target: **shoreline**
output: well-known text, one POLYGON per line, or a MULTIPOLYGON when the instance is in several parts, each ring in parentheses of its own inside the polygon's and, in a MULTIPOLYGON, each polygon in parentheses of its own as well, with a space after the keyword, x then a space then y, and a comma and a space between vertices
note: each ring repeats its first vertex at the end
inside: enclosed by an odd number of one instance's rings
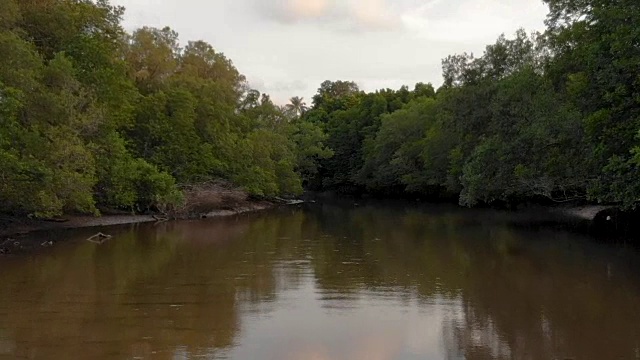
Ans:
MULTIPOLYGON (((193 216, 181 216, 165 220, 153 215, 105 215, 98 217, 77 215, 73 216, 62 216, 63 221, 45 220, 38 220, 15 216, 0 216, 0 255, 14 253, 12 247, 16 247, 19 242, 20 246, 25 245, 23 238, 37 232, 61 230, 95 228, 122 225, 128 225, 146 223, 158 223, 177 220, 198 219, 226 217, 271 209, 281 205, 275 202, 261 201, 244 203, 240 206, 221 209, 216 209, 200 214, 190 214, 193 216)), ((26 244, 33 248, 35 244, 26 244)))
MULTIPOLYGON (((130 225, 146 223, 160 223, 177 220, 210 219, 225 217, 267 210, 286 205, 296 205, 305 201, 280 201, 250 200, 246 198, 232 205, 228 202, 207 210, 203 208, 176 216, 168 217, 156 215, 145 215, 111 214, 98 217, 78 215, 74 216, 64 216, 60 219, 48 220, 38 220, 15 216, 0 216, 0 256, 34 251, 39 248, 53 245, 53 243, 41 242, 41 238, 34 235, 41 232, 78 229, 99 228, 122 225, 130 225)), ((632 219, 619 212, 617 208, 610 206, 584 205, 582 206, 533 206, 518 210, 508 210, 513 216, 513 224, 539 225, 554 226, 560 225, 576 232, 588 233, 597 237, 605 236, 606 238, 634 234, 637 226, 630 226, 632 219)))
MULTIPOLYGON (((0 216, 0 246, 6 238, 23 235, 33 232, 40 231, 64 229, 74 229, 120 225, 180 220, 213 218, 231 216, 251 212, 261 211, 288 204, 268 201, 248 201, 236 206, 229 206, 166 218, 157 214, 147 215, 129 214, 108 214, 96 217, 88 215, 69 215, 50 220, 32 219, 16 216, 0 216)), ((585 205, 587 206, 563 207, 556 207, 536 206, 528 208, 524 211, 512 210, 513 214, 524 213, 538 213, 542 215, 553 215, 558 223, 596 222, 601 214, 607 214, 616 208, 609 206, 585 205)))

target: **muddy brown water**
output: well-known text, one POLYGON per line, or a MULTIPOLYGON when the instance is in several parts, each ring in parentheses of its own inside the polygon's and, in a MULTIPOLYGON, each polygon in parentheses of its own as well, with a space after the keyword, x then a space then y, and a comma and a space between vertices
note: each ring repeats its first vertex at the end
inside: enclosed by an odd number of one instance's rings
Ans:
POLYGON ((465 210, 446 206, 411 206, 384 204, 359 206, 322 205, 283 209, 223 219, 132 225, 100 229, 115 237, 100 245, 85 241, 96 229, 36 234, 44 240, 66 240, 34 253, 0 257, 0 359, 364 359, 640 359, 640 258, 637 251, 618 245, 606 245, 563 230, 513 224, 507 213, 465 210))

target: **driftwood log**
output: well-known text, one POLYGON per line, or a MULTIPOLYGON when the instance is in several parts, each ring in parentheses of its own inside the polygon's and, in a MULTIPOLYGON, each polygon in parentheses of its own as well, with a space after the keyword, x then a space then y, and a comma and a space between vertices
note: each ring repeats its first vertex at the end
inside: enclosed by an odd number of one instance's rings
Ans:
POLYGON ((96 234, 88 238, 87 241, 89 241, 97 244, 101 244, 108 240, 112 238, 112 236, 110 235, 104 234, 99 232, 99 233, 96 234))

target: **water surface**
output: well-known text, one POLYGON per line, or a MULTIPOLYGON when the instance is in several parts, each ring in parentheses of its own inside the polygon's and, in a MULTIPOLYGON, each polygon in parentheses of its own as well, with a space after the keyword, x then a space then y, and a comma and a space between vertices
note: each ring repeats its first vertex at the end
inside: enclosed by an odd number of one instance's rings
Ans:
POLYGON ((117 227, 104 230, 115 236, 101 246, 84 240, 97 229, 41 234, 42 239, 67 239, 35 254, 0 258, 0 359, 357 359, 640 359, 640 260, 636 251, 601 243, 561 230, 511 224, 509 214, 441 206, 368 205, 357 207, 325 204, 219 219, 117 227))

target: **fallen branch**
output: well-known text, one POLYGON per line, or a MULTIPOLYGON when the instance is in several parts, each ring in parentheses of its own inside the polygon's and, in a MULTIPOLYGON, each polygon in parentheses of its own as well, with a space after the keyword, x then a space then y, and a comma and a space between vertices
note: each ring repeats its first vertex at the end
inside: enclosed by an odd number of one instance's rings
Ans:
POLYGON ((167 216, 162 216, 152 215, 152 216, 155 220, 160 222, 161 221, 168 221, 169 219, 169 217, 167 216))
POLYGON ((275 197, 271 199, 272 201, 277 202, 281 204, 288 205, 297 205, 305 203, 305 201, 304 200, 294 199, 286 199, 278 197, 275 197))
POLYGON ((92 242, 97 244, 101 244, 105 242, 107 240, 112 238, 112 236, 101 233, 98 233, 88 238, 87 241, 92 242))
POLYGON ((152 216, 156 221, 154 224, 154 226, 159 224, 162 223, 167 222, 171 219, 167 216, 160 216, 152 215, 152 216))

